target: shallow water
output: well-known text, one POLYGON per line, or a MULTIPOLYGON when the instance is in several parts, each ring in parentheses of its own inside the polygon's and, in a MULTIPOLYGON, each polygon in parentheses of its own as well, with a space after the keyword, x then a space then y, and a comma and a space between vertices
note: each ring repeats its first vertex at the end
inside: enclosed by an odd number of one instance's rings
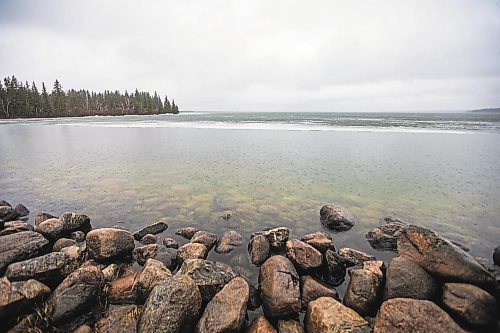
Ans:
MULTIPOLYGON (((248 240, 250 233, 266 227, 283 225, 289 227, 294 238, 322 229, 319 219, 319 210, 323 204, 337 200, 354 213, 359 221, 351 231, 332 235, 337 247, 347 246, 367 251, 383 259, 389 258, 390 254, 372 250, 364 238, 364 234, 379 224, 381 216, 392 214, 410 222, 428 226, 470 247, 473 255, 490 258, 493 248, 498 245, 500 206, 500 121, 496 115, 481 115, 299 114, 231 114, 186 114, 180 117, 160 116, 101 117, 0 122, 0 198, 15 204, 22 202, 32 211, 31 218, 40 210, 58 215, 65 211, 77 211, 90 215, 93 226, 113 226, 119 221, 132 231, 160 219, 172 225, 163 235, 171 236, 178 227, 192 225, 221 234, 226 229, 240 230, 248 240), (220 218, 227 209, 234 213, 228 221, 220 218)), ((210 258, 241 265, 255 282, 257 272, 249 263, 243 246, 228 257, 212 253, 210 258)))

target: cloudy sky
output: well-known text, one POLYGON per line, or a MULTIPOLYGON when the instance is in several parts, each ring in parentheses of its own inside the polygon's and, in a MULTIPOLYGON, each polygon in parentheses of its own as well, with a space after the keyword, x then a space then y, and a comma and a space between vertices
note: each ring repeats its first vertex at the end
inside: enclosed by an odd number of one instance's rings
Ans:
POLYGON ((378 111, 456 110, 500 106, 500 1, 467 0, 321 1, 268 0, 228 1, 189 0, 177 1, 108 1, 98 0, 46 1, 0 0, 0 76, 14 75, 23 80, 51 83, 58 77, 64 88, 130 91, 134 89, 154 91, 174 97, 183 110, 280 111, 378 111))

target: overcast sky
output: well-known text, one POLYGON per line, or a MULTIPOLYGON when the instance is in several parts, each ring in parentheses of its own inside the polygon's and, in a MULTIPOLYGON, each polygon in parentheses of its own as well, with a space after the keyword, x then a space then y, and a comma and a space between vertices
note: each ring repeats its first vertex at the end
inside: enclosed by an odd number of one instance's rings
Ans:
POLYGON ((278 111, 385 111, 456 110, 500 106, 500 2, 475 0, 355 1, 297 1, 285 0, 211 1, 207 0, 159 1, 74 1, 44 1, 0 0, 0 73, 2 77, 14 74, 20 79, 51 85, 57 77, 65 88, 104 90, 146 90, 172 96, 183 110, 278 111))

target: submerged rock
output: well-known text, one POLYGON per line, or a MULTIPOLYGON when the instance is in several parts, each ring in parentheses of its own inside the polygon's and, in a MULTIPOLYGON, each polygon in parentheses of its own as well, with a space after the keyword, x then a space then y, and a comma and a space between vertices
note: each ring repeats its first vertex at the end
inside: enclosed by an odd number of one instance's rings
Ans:
POLYGON ((389 223, 375 228, 371 231, 366 234, 365 236, 372 248, 376 250, 383 251, 388 251, 397 252, 397 242, 398 234, 404 227, 403 225, 394 223, 389 223))
POLYGON ((286 253, 288 258, 299 268, 303 270, 309 270, 321 266, 323 258, 323 256, 320 251, 319 251, 310 245, 298 240, 294 239, 286 241, 286 253))
POLYGON ((255 235, 250 241, 248 247, 249 254, 250 256, 250 260, 252 264, 260 266, 269 258, 270 254, 270 247, 268 239, 263 235, 255 235))
POLYGON ((183 237, 189 240, 193 237, 196 232, 201 231, 197 228, 193 227, 185 227, 176 231, 175 234, 183 237))
POLYGON ((170 248, 177 249, 179 248, 179 243, 175 240, 171 238, 164 238, 163 243, 163 244, 166 248, 170 248))
POLYGON ((132 258, 137 261, 139 265, 143 266, 147 260, 151 258, 155 258, 157 254, 160 247, 160 245, 156 244, 149 244, 151 245, 146 245, 141 247, 135 248, 132 253, 132 258))
POLYGON ((197 243, 205 245, 207 249, 207 251, 210 251, 216 244, 218 239, 216 234, 205 231, 197 231, 192 237, 190 241, 192 243, 197 243))
POLYGON ((199 290, 193 280, 189 276, 181 275, 164 280, 156 285, 145 303, 143 313, 139 320, 137 327, 137 332, 160 333, 174 333, 189 332, 195 324, 200 313, 202 300, 199 290))
POLYGON ((233 230, 228 231, 224 232, 218 245, 216 246, 215 251, 216 252, 220 254, 226 254, 230 252, 234 249, 242 245, 243 243, 243 236, 239 233, 233 230))
POLYGON ((373 331, 375 333, 397 332, 416 333, 424 332, 429 333, 440 333, 447 332, 466 333, 458 324, 457 325, 448 314, 431 301, 425 300, 419 300, 403 298, 395 298, 384 302, 381 307, 375 321, 373 331))
POLYGON ((207 305, 196 327, 196 333, 229 332, 240 332, 244 324, 247 310, 247 304, 249 297, 249 287, 247 283, 243 278, 238 277, 233 279, 218 292, 207 305))
POLYGON ((338 294, 336 290, 325 285, 311 276, 303 276, 300 278, 301 294, 301 303, 302 309, 307 309, 308 303, 320 297, 330 297, 338 299, 338 294))
POLYGON ((276 255, 268 259, 260 268, 259 277, 259 281, 264 311, 272 318, 277 318, 284 317, 295 314, 299 311, 301 306, 300 297, 300 290, 299 277, 291 261, 285 257, 280 255, 276 255))
POLYGON ((401 231, 398 240, 398 251, 399 255, 407 258, 418 264, 430 273, 439 277, 447 281, 456 281, 469 283, 479 285, 492 285, 494 281, 493 276, 471 256, 464 251, 432 231, 415 225, 410 225, 401 231))
POLYGON ((138 240, 138 241, 148 234, 152 234, 155 235, 161 233, 166 230, 168 227, 167 223, 161 222, 157 222, 153 224, 145 227, 138 231, 133 234, 134 239, 138 240))
POLYGON ((377 259, 374 256, 367 254, 361 251, 349 248, 341 248, 337 253, 338 255, 344 263, 346 267, 350 267, 354 266, 359 265, 366 261, 373 261, 377 259))
POLYGON ((346 273, 346 268, 344 262, 340 256, 335 252, 331 250, 327 250, 325 254, 325 271, 323 275, 323 280, 329 284, 334 286, 338 286, 344 282, 346 273))
POLYGON ((86 240, 89 257, 98 261, 105 261, 114 258, 131 255, 135 246, 134 239, 131 233, 125 230, 110 228, 103 228, 99 229, 93 230, 87 234, 86 240))
POLYGON ((353 215, 346 209, 338 203, 331 203, 323 206, 320 211, 320 219, 321 223, 330 229, 337 232, 341 231, 345 231, 351 229, 355 223, 355 219, 353 215))
POLYGON ((474 325, 488 326, 494 324, 498 318, 497 317, 497 304, 495 299, 492 295, 478 287, 473 285, 461 283, 445 283, 443 287, 442 302, 447 310, 451 313, 457 316, 469 324, 474 325))
POLYGON ((427 272, 414 262, 402 257, 394 257, 388 265, 386 282, 384 295, 384 299, 399 298, 408 298, 428 300, 432 300, 436 295, 438 290, 438 286, 434 279, 427 272))
POLYGON ((56 323, 60 323, 86 311, 95 304, 104 279, 101 270, 95 266, 86 266, 78 269, 66 277, 63 281, 54 291, 49 299, 50 309, 50 318, 56 323))
POLYGON ((250 325, 247 330, 247 333, 278 333, 276 329, 272 326, 266 318, 265 316, 258 316, 258 317, 254 319, 250 325))
POLYGON ((26 231, 4 236, 2 236, 0 244, 0 275, 3 275, 7 266, 14 262, 20 261, 39 256, 49 252, 51 247, 50 246, 49 241, 40 234, 36 232, 26 231))
POLYGON ((314 233, 305 235, 302 239, 302 241, 315 248, 319 251, 324 254, 328 249, 335 251, 335 249, 332 238, 330 235, 324 232, 316 232, 314 233))
POLYGON ((344 304, 354 310, 359 314, 364 316, 373 315, 376 311, 383 292, 384 280, 383 271, 385 271, 384 263, 381 261, 374 261, 379 267, 375 273, 373 269, 354 269, 349 272, 351 278, 350 279, 344 298, 344 304))
POLYGON ((151 234, 147 234, 139 240, 140 243, 145 245, 156 244, 157 240, 157 237, 155 235, 151 234))
POLYGON ((185 260, 192 259, 205 259, 207 256, 207 251, 208 253, 206 246, 200 243, 187 243, 179 248, 177 252, 177 258, 180 263, 184 262, 185 260))
POLYGON ((201 259, 191 259, 183 262, 183 263, 177 274, 178 275, 186 275, 190 277, 199 288, 204 304, 208 303, 214 296, 218 292, 228 283, 237 276, 237 273, 228 265, 222 263, 209 261, 201 259))
POLYGON ((161 281, 172 277, 172 273, 160 262, 156 260, 152 259, 148 259, 144 265, 141 271, 136 275, 132 288, 137 296, 136 300, 140 303, 145 302, 154 286, 161 281))
POLYGON ((305 327, 307 332, 324 333, 336 332, 337 333, 367 333, 372 332, 367 321, 353 310, 345 306, 331 297, 321 297, 308 304, 305 320, 306 325, 305 327))

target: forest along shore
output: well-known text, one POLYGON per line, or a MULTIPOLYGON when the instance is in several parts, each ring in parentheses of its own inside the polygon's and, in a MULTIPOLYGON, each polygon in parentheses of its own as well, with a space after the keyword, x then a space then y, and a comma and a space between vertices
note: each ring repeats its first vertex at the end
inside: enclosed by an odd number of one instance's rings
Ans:
POLYGON ((232 229, 219 235, 188 226, 171 233, 166 222, 157 222, 132 233, 120 226, 94 229, 88 216, 78 213, 64 213, 58 217, 42 212, 37 214, 33 225, 25 218, 30 212, 23 204, 12 207, 8 201, 0 201, 0 330, 8 332, 255 332, 482 332, 494 332, 500 327, 498 304, 500 297, 500 247, 494 250, 492 266, 487 260, 471 256, 465 247, 452 243, 433 231, 388 217, 383 224, 368 233, 366 239, 374 249, 394 252, 398 255, 389 262, 382 262, 373 256, 351 248, 335 248, 335 233, 349 231, 356 223, 354 216, 337 202, 323 206, 319 213, 318 230, 325 226, 329 232, 320 231, 306 235, 293 235, 286 226, 258 231, 245 236, 232 229), (259 284, 253 286, 244 270, 221 263, 206 260, 209 250, 228 257, 235 248, 248 246, 249 261, 259 270, 259 284), (347 279, 349 283, 343 296, 335 289, 347 279), (249 323, 247 311, 263 312, 249 323), (300 315, 306 313, 303 322, 300 315))

